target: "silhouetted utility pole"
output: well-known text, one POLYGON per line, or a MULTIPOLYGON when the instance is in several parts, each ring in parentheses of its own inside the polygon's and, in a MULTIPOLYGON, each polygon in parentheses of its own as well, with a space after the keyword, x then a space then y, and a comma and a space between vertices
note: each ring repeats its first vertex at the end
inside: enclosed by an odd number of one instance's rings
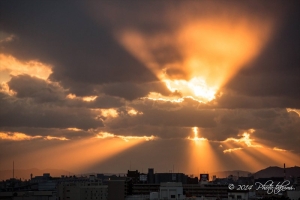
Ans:
POLYGON ((13 172, 12 185, 12 189, 14 193, 14 160, 13 163, 13 172))

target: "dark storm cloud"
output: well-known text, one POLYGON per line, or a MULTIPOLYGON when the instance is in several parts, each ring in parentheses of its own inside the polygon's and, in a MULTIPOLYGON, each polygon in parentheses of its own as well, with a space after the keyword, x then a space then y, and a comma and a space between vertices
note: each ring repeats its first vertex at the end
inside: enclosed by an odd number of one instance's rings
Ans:
POLYGON ((18 98, 27 98, 29 97, 34 99, 38 102, 46 102, 61 101, 66 98, 65 97, 65 92, 62 88, 57 85, 52 84, 45 81, 41 79, 27 75, 22 75, 18 76, 13 76, 9 82, 8 81, 9 88, 17 93, 16 96, 18 98))
MULTIPOLYGON (((269 43, 264 49, 257 59, 250 63, 240 71, 240 73, 229 82, 226 87, 231 89, 245 96, 264 98, 270 100, 269 104, 275 107, 300 107, 299 97, 300 93, 300 88, 297 86, 300 85, 300 77, 299 79, 300 70, 299 66, 300 62, 300 29, 298 21, 300 20, 299 2, 293 1, 293 8, 290 7, 289 12, 285 14, 281 24, 269 43)), ((265 101, 261 106, 268 106, 265 101)), ((233 97, 232 101, 237 101, 233 97)))
MULTIPOLYGON (((13 76, 8 83, 10 89, 17 93, 14 97, 0 92, 0 132, 20 132, 32 136, 46 136, 65 137, 71 140, 86 137, 93 137, 101 131, 123 136, 155 136, 162 138, 147 144, 145 148, 139 146, 122 154, 118 158, 125 162, 133 155, 139 158, 154 150, 153 159, 172 156, 171 161, 178 161, 177 153, 181 155, 189 153, 186 137, 193 136, 192 127, 199 127, 199 137, 205 137, 215 145, 229 137, 240 138, 239 133, 252 129, 256 129, 252 135, 258 143, 299 152, 300 117, 294 113, 288 113, 285 108, 300 108, 299 37, 300 33, 299 22, 299 1, 268 3, 257 1, 247 4, 236 1, 229 1, 229 7, 238 4, 245 13, 251 13, 258 18, 276 13, 278 8, 288 11, 269 42, 260 55, 244 68, 219 91, 224 93, 208 104, 200 103, 191 99, 186 99, 180 103, 165 101, 156 101, 143 98, 151 92, 157 92, 166 96, 174 95, 166 87, 164 82, 159 81, 149 69, 116 41, 116 33, 124 27, 141 32, 147 36, 172 33, 180 24, 184 24, 191 18, 200 19, 202 15, 219 13, 224 2, 218 1, 217 6, 206 1, 204 7, 195 0, 191 3, 184 1, 151 1, 150 3, 137 1, 133 4, 126 2, 90 2, 86 5, 78 2, 65 1, 61 2, 51 1, 0 1, 0 29, 7 35, 14 34, 14 40, 0 44, 1 53, 9 54, 23 61, 36 60, 51 65, 53 72, 47 81, 26 75, 13 76), (100 108, 112 108, 118 113, 117 117, 101 115, 100 108), (84 102, 79 96, 98 96, 94 101, 84 102), (135 116, 128 113, 131 108, 139 111, 135 116), (71 99, 66 97, 69 93, 76 94, 77 98, 71 99), (72 127, 82 129, 77 131, 66 129, 72 127), (89 13, 92 9, 96 13, 89 13)), ((168 42, 160 48, 150 49, 159 68, 174 62, 180 63, 183 59, 174 45, 168 42)), ((49 148, 63 141, 48 141, 41 139, 15 142, 22 147, 22 153, 30 153, 46 144, 49 148)), ((1 140, 1 157, 10 158, 9 148, 18 154, 12 141, 1 140)), ((166 73, 172 77, 181 77, 184 73, 184 65, 181 69, 167 69, 166 73)), ((107 165, 119 166, 118 159, 112 159, 107 165)), ((144 157, 147 165, 151 165, 153 160, 144 157)), ((169 159, 163 159, 164 165, 168 165, 169 159)))
MULTIPOLYGON (((300 72, 298 66, 300 62, 299 58, 300 46, 299 39, 300 31, 298 23, 300 18, 299 13, 299 2, 293 1, 288 3, 276 2, 271 4, 254 1, 245 3, 245 2, 229 1, 227 7, 219 1, 214 1, 213 3, 205 2, 155 2, 150 5, 145 3, 137 2, 133 5, 129 5, 125 2, 111 3, 112 2, 103 3, 95 2, 91 3, 90 9, 94 11, 92 16, 96 19, 98 23, 104 23, 117 32, 123 29, 128 29, 137 30, 148 36, 159 35, 163 33, 167 35, 172 35, 178 26, 185 24, 188 20, 193 19, 197 20, 202 19, 208 12, 218 14, 225 17, 234 16, 237 18, 249 15, 250 18, 260 20, 267 18, 272 18, 276 23, 273 34, 271 34, 269 43, 256 58, 250 63, 231 81, 224 87, 228 89, 221 98, 216 100, 221 107, 230 108, 234 108, 295 107, 300 107, 299 96, 300 92, 298 87, 300 79, 298 75, 300 72), (225 8, 239 8, 243 14, 239 12, 233 12, 227 13, 225 8), (233 90, 233 94, 226 94, 226 92, 233 90)), ((172 42, 166 42, 162 39, 162 44, 157 48, 150 49, 150 53, 153 57, 160 67, 165 67, 167 63, 171 64, 174 62, 181 63, 182 59, 176 48, 172 42)), ((169 69, 165 72, 172 77, 184 77, 185 72, 178 69, 176 70, 169 69)))
POLYGON ((0 92, 0 102, 1 106, 0 115, 0 127, 27 127, 62 128, 75 127, 83 129, 95 128, 103 125, 102 121, 96 119, 98 114, 89 110, 85 108, 71 108, 67 107, 44 104, 36 104, 29 99, 18 99, 14 98, 0 92))
POLYGON ((71 91, 77 91, 77 89, 72 89, 72 84, 81 84, 81 88, 89 87, 90 84, 99 84, 113 82, 122 82, 126 81, 135 82, 144 82, 156 80, 156 77, 146 68, 121 47, 112 37, 108 29, 103 25, 94 23, 80 8, 81 4, 70 2, 47 2, 33 1, 29 2, 17 1, 13 2, 1 1, 1 29, 7 33, 16 35, 18 40, 4 45, 5 53, 11 54, 22 60, 36 59, 53 65, 53 73, 51 79, 60 81, 63 85, 66 78, 66 85, 71 88, 71 91))
POLYGON ((210 139, 210 140, 221 141, 225 140, 230 137, 239 138, 237 135, 242 132, 246 132, 250 129, 254 129, 256 131, 254 133, 250 134, 250 138, 255 139, 259 143, 272 147, 277 147, 298 152, 300 152, 299 146, 296 144, 300 142, 299 141, 298 133, 300 130, 300 116, 292 112, 288 113, 286 109, 280 109, 269 108, 265 109, 225 109, 217 110, 218 115, 215 119, 217 126, 210 128, 200 128, 199 134, 204 137, 210 139))
POLYGON ((125 127, 118 128, 107 126, 103 128, 99 128, 98 131, 100 131, 112 133, 116 135, 129 136, 152 136, 150 135, 156 136, 162 139, 182 139, 192 135, 192 131, 190 127, 185 127, 165 126, 158 126, 145 124, 141 125, 140 124, 134 125, 129 125, 125 127))
POLYGON ((160 110, 148 108, 141 110, 137 110, 144 113, 133 117, 131 117, 128 115, 124 115, 111 122, 109 125, 112 128, 117 128, 131 126, 137 124, 144 124, 156 126, 161 126, 188 127, 192 127, 196 126, 203 127, 212 127, 216 125, 214 119, 216 113, 212 110, 196 110, 196 108, 190 107, 186 107, 176 110, 166 111, 168 110, 160 110))
POLYGON ((147 96, 151 91, 155 91, 167 96, 171 94, 171 93, 167 88, 163 82, 152 82, 140 84, 128 82, 122 83, 118 83, 110 84, 106 84, 100 87, 99 88, 100 91, 108 95, 120 97, 124 98, 127 100, 133 100, 138 98, 147 96))
MULTIPOLYGON (((125 89, 120 92, 119 86, 107 86, 103 89, 106 93, 132 100, 146 94, 148 91, 131 82, 143 83, 156 80, 155 76, 141 63, 114 40, 114 31, 125 27, 139 30, 148 35, 156 33, 171 33, 178 25, 192 17, 196 19, 204 16, 209 12, 203 8, 209 8, 212 13, 221 13, 223 4, 217 0, 213 5, 208 2, 197 3, 175 2, 136 2, 132 5, 125 2, 92 2, 85 4, 77 2, 48 2, 32 1, 28 2, 18 1, 1 1, 1 29, 6 33, 16 35, 18 39, 12 42, 4 44, 4 51, 24 60, 37 59, 53 65, 53 73, 50 78, 58 81, 71 92, 81 96, 95 95, 97 91, 97 85, 105 83, 127 82, 125 89), (179 15, 174 14, 179 9, 179 15), (193 8, 186 12, 187 8, 193 8), (199 9, 205 11, 199 13, 199 9)), ((289 11, 283 20, 278 32, 263 53, 250 67, 244 70, 226 86, 240 93, 251 96, 256 95, 261 96, 270 95, 277 96, 282 95, 296 97, 300 93, 295 85, 299 84, 297 63, 299 63, 299 29, 298 25, 299 13, 296 6, 300 3, 292 2, 283 5, 279 2, 270 4, 265 4, 253 2, 247 4, 236 1, 230 1, 229 7, 240 7, 244 12, 257 14, 257 17, 264 17, 282 10, 289 11)), ((155 60, 163 67, 168 61, 172 63, 182 60, 175 47, 168 43, 160 49, 154 49, 155 60)), ((170 70, 166 72, 171 76, 179 76, 184 72, 170 70)))
POLYGON ((93 101, 84 104, 88 106, 86 107, 95 108, 115 108, 123 106, 125 103, 123 99, 118 98, 110 96, 104 95, 100 95, 93 101))
POLYGON ((66 97, 70 91, 63 88, 57 83, 51 82, 24 74, 25 75, 13 76, 8 83, 9 89, 16 92, 16 98, 28 98, 35 101, 36 104, 43 103, 50 103, 54 106, 80 107, 97 108, 111 108, 118 107, 124 105, 123 100, 119 98, 101 94, 93 101, 87 102, 82 100, 78 98, 70 99, 66 97))
MULTIPOLYGON (((210 105, 213 109, 214 107, 225 108, 235 109, 244 108, 251 108, 255 109, 272 108, 285 108, 289 107, 294 108, 298 108, 300 104, 300 99, 295 97, 296 95, 297 94, 293 94, 289 96, 285 95, 271 95, 265 94, 261 96, 259 95, 245 94, 248 92, 246 91, 236 91, 230 90, 223 88, 223 94, 219 96, 214 100, 207 105, 210 105)), ((251 87, 253 86, 249 86, 243 85, 246 87, 251 87)), ((242 86, 233 86, 236 87, 240 87, 244 87, 242 86)), ((247 83, 250 84, 252 83, 247 83)))
POLYGON ((194 137, 192 127, 199 127, 199 137, 204 137, 211 141, 223 141, 230 137, 241 138, 237 135, 242 132, 246 132, 251 129, 254 129, 253 138, 265 145, 271 145, 285 149, 290 149, 299 152, 300 150, 297 144, 299 141, 297 134, 300 130, 300 117, 296 114, 292 112, 287 112, 287 109, 272 108, 248 109, 250 108, 230 109, 205 109, 199 108, 195 105, 188 105, 166 109, 161 109, 154 104, 150 105, 140 100, 140 104, 136 102, 128 105, 136 109, 142 114, 131 116, 127 114, 125 109, 119 109, 119 117, 115 118, 111 118, 104 121, 105 127, 100 130, 120 135, 129 135, 148 136, 153 135, 161 138, 168 139, 194 137))

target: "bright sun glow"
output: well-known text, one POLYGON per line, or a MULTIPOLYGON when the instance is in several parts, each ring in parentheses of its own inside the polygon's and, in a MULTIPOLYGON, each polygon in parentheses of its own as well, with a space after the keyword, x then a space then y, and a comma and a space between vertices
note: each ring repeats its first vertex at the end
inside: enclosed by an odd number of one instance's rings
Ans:
POLYGON ((148 35, 137 30, 125 29, 118 31, 117 38, 122 45, 134 56, 152 71, 156 75, 158 79, 165 83, 167 87, 174 94, 171 96, 162 96, 158 98, 154 98, 148 94, 149 98, 155 100, 163 100, 177 102, 181 102, 185 98, 191 98, 200 102, 204 103, 214 100, 217 92, 243 67, 250 61, 257 56, 270 37, 273 29, 273 23, 270 19, 260 20, 256 20, 250 16, 242 16, 240 19, 227 17, 215 17, 208 15, 200 19, 191 19, 179 25, 177 30, 171 33, 164 32, 148 35), (167 50, 171 48, 175 50, 167 50))
POLYGON ((217 89, 212 87, 207 86, 207 85, 204 79, 199 77, 195 77, 188 81, 184 80, 164 80, 164 83, 165 81, 167 87, 170 91, 179 93, 181 96, 185 97, 189 97, 189 96, 201 102, 205 102, 213 100, 215 96, 217 89))
POLYGON ((200 139, 198 136, 198 127, 193 127, 193 130, 192 128, 194 135, 194 137, 187 137, 187 139, 192 140, 196 142, 201 141, 207 141, 207 139, 202 137, 200 139))

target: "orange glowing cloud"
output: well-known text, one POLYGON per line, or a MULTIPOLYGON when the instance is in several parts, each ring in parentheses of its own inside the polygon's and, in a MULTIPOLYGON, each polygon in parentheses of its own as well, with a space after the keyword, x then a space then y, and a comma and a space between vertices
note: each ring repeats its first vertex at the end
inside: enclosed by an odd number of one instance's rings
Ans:
POLYGON ((233 142, 245 145, 248 147, 261 147, 261 145, 257 144, 253 144, 254 139, 250 138, 250 133, 252 133, 256 130, 252 129, 251 129, 249 130, 247 131, 249 132, 244 132, 238 136, 242 136, 242 137, 238 139, 236 138, 228 138, 224 141, 222 142, 226 144, 227 143, 232 141, 233 142))
POLYGON ((137 110, 133 108, 129 108, 127 113, 131 116, 142 115, 143 113, 144 112, 137 111, 137 110))
POLYGON ((70 140, 65 137, 57 137, 51 136, 47 136, 43 138, 46 140, 63 140, 61 141, 66 140, 70 140))
POLYGON ((49 136, 41 136, 39 135, 35 136, 31 136, 23 133, 17 132, 0 132, 0 140, 10 140, 14 141, 31 140, 36 139, 53 140, 69 140, 65 137, 61 137, 49 136))
POLYGON ((275 147, 274 146, 273 150, 278 151, 284 152, 287 151, 287 150, 275 147))
POLYGON ((240 147, 236 147, 238 148, 227 149, 222 152, 226 153, 231 152, 243 149, 240 147))
POLYGON ((86 96, 82 98, 84 102, 85 101, 90 102, 90 101, 94 101, 97 97, 98 96, 86 96))
POLYGON ((141 139, 147 141, 156 139, 156 137, 152 135, 150 136, 127 136, 119 135, 115 135, 111 133, 105 132, 101 132, 96 135, 96 138, 100 139, 111 138, 119 138, 127 142, 130 140, 139 140, 141 139))
POLYGON ((100 109, 101 115, 105 117, 110 117, 114 118, 118 117, 118 111, 115 109, 109 108, 111 109, 100 109))
MULTIPOLYGON (((179 93, 183 97, 191 97, 201 102, 207 102, 213 100, 218 90, 225 84, 244 66, 258 55, 267 42, 271 35, 274 23, 270 19, 260 20, 239 13, 242 17, 238 18, 235 16, 230 17, 218 16, 218 13, 214 16, 209 15, 198 18, 191 17, 183 23, 179 22, 178 28, 171 32, 161 32, 149 35, 135 29, 123 29, 117 33, 117 38, 120 42, 129 52, 143 63, 162 81, 166 84, 170 91, 179 93), (160 60, 172 53, 174 58, 161 62, 160 60), (174 52, 167 52, 169 48, 174 49, 174 52)), ((163 98, 168 99, 168 97, 163 98)))
POLYGON ((0 139, 3 140, 11 140, 15 141, 28 140, 40 138, 42 138, 42 136, 30 136, 23 133, 17 132, 0 132, 0 139))
POLYGON ((0 74, 1 74, 0 78, 0 82, 6 82, 11 79, 10 78, 11 75, 15 76, 23 74, 29 74, 30 76, 34 76, 39 78, 42 79, 47 80, 47 79, 52 72, 52 68, 50 65, 34 60, 26 61, 28 62, 21 61, 14 57, 10 55, 2 54, 0 54, 0 74))
MULTIPOLYGON (((41 79, 47 80, 47 79, 52 72, 51 66, 40 62, 38 61, 33 60, 26 62, 21 61, 10 55, 2 54, 0 54, 0 91, 6 93, 11 96, 15 95, 16 93, 10 89, 7 83, 11 78, 11 76, 15 76, 23 74, 28 74, 28 75, 37 77, 41 79)), ((5 38, 10 41, 10 36, 9 38, 5 38)))
POLYGON ((68 130, 77 132, 78 131, 82 131, 82 129, 79 129, 75 127, 71 127, 66 129, 68 130))
POLYGON ((74 94, 71 94, 71 93, 67 95, 66 98, 73 99, 77 99, 88 102, 93 101, 98 97, 96 96, 90 96, 78 97, 74 94))
POLYGON ((296 109, 288 108, 286 110, 289 112, 294 112, 298 114, 300 118, 300 109, 296 109))

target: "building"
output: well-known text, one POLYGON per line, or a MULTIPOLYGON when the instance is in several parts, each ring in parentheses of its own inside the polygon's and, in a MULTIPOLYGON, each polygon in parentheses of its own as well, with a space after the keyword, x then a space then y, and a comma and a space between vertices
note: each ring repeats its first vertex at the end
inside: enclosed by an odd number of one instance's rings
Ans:
POLYGON ((287 197, 291 200, 299 200, 300 198, 300 190, 296 190, 294 191, 287 191, 287 197))
POLYGON ((152 192, 159 192, 160 188, 160 184, 133 184, 132 189, 132 194, 135 195, 148 195, 152 192))
POLYGON ((208 199, 227 199, 228 195, 228 185, 223 185, 207 184, 203 185, 201 184, 183 184, 183 191, 187 198, 188 197, 204 197, 208 199))
POLYGON ((149 168, 148 170, 147 179, 149 184, 151 184, 155 183, 154 178, 155 178, 154 173, 154 169, 153 168, 149 168))
POLYGON ((128 170, 127 175, 127 177, 132 179, 132 182, 133 184, 141 182, 140 181, 140 172, 138 170, 132 171, 128 170))
POLYGON ((166 183, 161 183, 160 186, 160 199, 164 199, 169 200, 173 199, 176 200, 181 199, 185 199, 185 196, 183 194, 183 190, 182 183, 178 182, 168 182, 166 183))
POLYGON ((57 195, 52 192, 54 191, 20 191, 16 192, 0 192, 0 199, 7 200, 57 200, 59 199, 55 196, 57 195))
POLYGON ((248 200, 249 198, 249 191, 247 190, 229 190, 228 193, 228 200, 248 200))
POLYGON ((181 182, 182 184, 186 184, 187 182, 187 176, 185 174, 181 173, 155 173, 155 183, 158 184, 165 182, 181 182))
POLYGON ((126 196, 128 196, 131 192, 132 188, 131 190, 132 180, 130 179, 125 179, 121 180, 112 180, 108 181, 108 200, 125 200, 126 196))
POLYGON ((106 200, 108 199, 108 186, 106 185, 102 185, 102 183, 100 182, 74 182, 76 183, 70 182, 63 182, 58 186, 58 190, 59 198, 61 200, 106 200))

